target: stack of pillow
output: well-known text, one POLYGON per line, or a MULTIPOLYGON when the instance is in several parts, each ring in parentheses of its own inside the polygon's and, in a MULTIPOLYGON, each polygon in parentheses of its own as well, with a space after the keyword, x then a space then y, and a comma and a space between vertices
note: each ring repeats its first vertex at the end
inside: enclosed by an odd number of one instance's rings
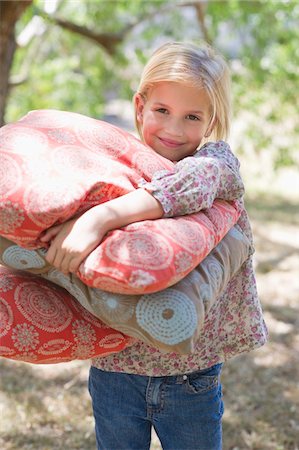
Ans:
POLYGON ((141 339, 166 351, 185 353, 192 351, 202 325, 205 313, 224 289, 230 277, 236 272, 247 257, 249 245, 244 236, 235 228, 228 234, 240 215, 237 206, 217 199, 210 209, 188 216, 140 222, 109 233, 98 247, 83 261, 76 275, 65 276, 47 264, 40 240, 41 233, 53 225, 61 223, 99 203, 104 202, 136 189, 141 178, 149 181, 157 170, 172 169, 173 163, 161 157, 130 134, 110 124, 74 113, 51 110, 32 111, 17 122, 3 127, 0 131, 1 182, 0 187, 0 261, 7 268, 1 270, 0 301, 1 326, 0 331, 0 355, 35 362, 43 362, 85 358, 117 351, 134 342, 134 338, 141 339), (44 295, 45 290, 53 293, 68 310, 68 328, 80 319, 87 327, 96 322, 94 342, 103 342, 103 333, 107 332, 107 341, 111 347, 95 345, 93 351, 88 344, 85 353, 80 342, 81 355, 72 330, 73 341, 60 326, 50 331, 57 334, 57 340, 42 323, 50 318, 41 316, 41 309, 58 313, 58 299, 50 303, 51 295, 44 295), (43 340, 26 347, 13 334, 21 323, 27 323, 27 328, 43 336, 43 340), (36 296, 31 301, 31 289, 17 288, 25 283, 33 283, 36 296), (42 349, 46 346, 51 350, 47 357, 42 349), (72 342, 68 352, 64 341, 72 342), (205 294, 200 294, 199 287, 204 285, 205 294), (61 290, 57 285, 64 287, 68 292, 61 290), (22 308, 19 295, 22 290, 22 308))

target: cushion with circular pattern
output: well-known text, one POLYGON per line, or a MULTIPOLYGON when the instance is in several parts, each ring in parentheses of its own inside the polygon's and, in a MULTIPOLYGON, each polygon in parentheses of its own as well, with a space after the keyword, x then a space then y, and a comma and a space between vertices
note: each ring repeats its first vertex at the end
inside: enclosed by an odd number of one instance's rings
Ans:
POLYGON ((48 280, 42 279, 38 276, 20 271, 16 271, 0 266, 0 356, 10 359, 40 364, 65 362, 75 360, 83 360, 99 356, 103 356, 120 351, 133 344, 135 340, 106 325, 80 305, 78 301, 64 289, 48 280))
MULTIPOLYGON (((140 179, 150 180, 157 170, 173 168, 173 163, 157 154, 132 135, 108 123, 75 113, 52 110, 37 110, 29 113, 18 121, 0 128, 0 170, 1 174, 0 189, 0 235, 27 249, 35 249, 42 246, 38 239, 43 231, 55 224, 63 222, 95 205, 125 194, 137 188, 140 179)), ((154 292, 169 287, 184 277, 201 262, 237 221, 240 212, 235 204, 216 199, 211 208, 193 215, 175 218, 164 218, 153 221, 138 222, 108 233, 102 242, 82 263, 77 273, 78 277, 87 285, 116 293, 136 294, 154 292)))
POLYGON ((46 272, 43 266, 44 257, 39 250, 30 250, 22 248, 0 236, 0 263, 14 269, 22 269, 41 276, 40 282, 42 290, 44 279, 50 280, 63 287, 88 311, 102 320, 105 324, 127 335, 141 340, 165 352, 173 352, 184 354, 192 352, 211 309, 220 298, 230 280, 234 276, 248 256, 250 248, 249 241, 235 225, 222 240, 202 262, 182 280, 170 287, 158 292, 139 295, 118 294, 105 291, 85 285, 79 278, 72 274, 64 274, 51 266, 46 272))

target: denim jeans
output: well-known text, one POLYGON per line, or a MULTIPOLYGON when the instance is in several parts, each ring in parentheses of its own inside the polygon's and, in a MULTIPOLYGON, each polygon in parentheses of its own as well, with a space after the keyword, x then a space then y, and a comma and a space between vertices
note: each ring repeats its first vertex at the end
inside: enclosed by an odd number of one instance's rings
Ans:
POLYGON ((222 425, 223 405, 220 380, 221 363, 208 369, 185 375, 158 377, 150 377, 124 373, 106 372, 91 366, 89 381, 89 387, 95 420, 95 425, 97 448, 101 450, 145 450, 150 448, 151 430, 153 425, 164 450, 222 450, 222 425))

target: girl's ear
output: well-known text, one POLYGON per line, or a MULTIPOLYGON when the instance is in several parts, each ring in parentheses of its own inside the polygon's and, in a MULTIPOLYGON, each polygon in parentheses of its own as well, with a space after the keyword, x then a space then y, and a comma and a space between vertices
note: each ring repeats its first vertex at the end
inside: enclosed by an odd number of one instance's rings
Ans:
POLYGON ((143 120, 143 111, 145 103, 144 99, 140 93, 136 93, 134 96, 134 106, 135 108, 137 121, 141 124, 143 120))

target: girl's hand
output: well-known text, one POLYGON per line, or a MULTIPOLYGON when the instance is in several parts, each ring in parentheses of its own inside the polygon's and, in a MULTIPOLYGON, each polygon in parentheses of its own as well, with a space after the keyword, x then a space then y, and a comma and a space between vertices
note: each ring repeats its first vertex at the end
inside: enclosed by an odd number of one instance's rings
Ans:
POLYGON ((54 226, 43 232, 42 236, 39 239, 41 242, 46 244, 51 242, 56 236, 63 227, 65 224, 61 223, 63 224, 61 224, 54 226))
POLYGON ((101 241, 107 231, 99 222, 99 215, 93 215, 90 210, 78 218, 70 220, 60 225, 55 226, 49 229, 40 239, 43 242, 51 242, 45 259, 52 265, 64 273, 75 272, 77 271, 81 263, 95 248, 101 241))

